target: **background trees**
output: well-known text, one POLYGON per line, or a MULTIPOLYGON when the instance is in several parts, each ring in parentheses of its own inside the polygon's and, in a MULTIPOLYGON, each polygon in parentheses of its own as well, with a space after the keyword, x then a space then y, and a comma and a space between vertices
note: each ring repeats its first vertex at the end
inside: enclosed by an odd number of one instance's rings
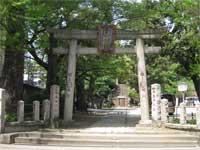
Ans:
MULTIPOLYGON (((151 41, 152 45, 162 45, 163 47, 161 54, 155 55, 147 55, 146 57, 148 80, 148 85, 156 82, 161 84, 164 92, 176 93, 177 82, 184 80, 191 84, 192 80, 199 96, 200 90, 200 65, 200 55, 199 14, 198 1, 188 1, 190 0, 176 1, 169 0, 163 1, 142 1, 142 2, 118 0, 69 0, 65 1, 47 0, 1 0, 0 7, 3 11, 0 13, 1 21, 1 30, 4 31, 5 40, 1 40, 1 45, 5 46, 5 50, 6 54, 3 75, 0 79, 0 86, 6 88, 10 96, 10 100, 15 102, 23 98, 23 79, 24 53, 35 60, 30 63, 36 63, 45 69, 47 74, 43 76, 43 80, 45 80, 47 85, 45 95, 48 99, 49 86, 56 83, 61 85, 61 90, 64 90, 67 57, 54 55, 51 48, 56 45, 58 46, 64 44, 59 42, 53 41, 51 37, 48 33, 48 28, 88 29, 96 29, 99 24, 116 24, 117 28, 135 30, 147 28, 156 29, 162 27, 167 27, 170 31, 163 36, 163 41, 151 41)), ((76 105, 78 109, 84 110, 89 102, 101 97, 100 99, 106 99, 112 92, 115 86, 115 80, 118 79, 120 83, 130 84, 131 88, 135 89, 132 95, 137 96, 138 87, 137 82, 136 60, 134 55, 102 55, 100 56, 78 56, 76 83, 76 93, 77 101, 76 105)), ((129 47, 133 45, 135 41, 116 41, 117 47, 129 47)), ((97 41, 78 41, 83 46, 95 46, 97 41)), ((150 46, 148 41, 145 43, 150 46)), ((1 32, 1 36, 3 36, 3 32, 1 32)))
POLYGON ((171 27, 171 32, 169 32, 166 36, 163 41, 165 45, 164 50, 165 54, 170 56, 173 61, 177 62, 181 65, 180 66, 182 69, 180 73, 181 74, 185 76, 188 76, 193 82, 197 93, 200 98, 200 73, 199 69, 200 61, 200 12, 199 0, 195 1, 183 0, 184 1, 179 1, 175 2, 167 1, 163 3, 162 4, 163 9, 161 11, 163 15, 164 16, 168 18, 168 26, 171 27))

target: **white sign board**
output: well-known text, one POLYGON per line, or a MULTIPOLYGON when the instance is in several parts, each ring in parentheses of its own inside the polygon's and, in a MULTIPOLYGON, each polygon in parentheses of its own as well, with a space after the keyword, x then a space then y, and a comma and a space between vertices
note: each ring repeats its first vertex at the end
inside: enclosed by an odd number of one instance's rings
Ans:
POLYGON ((184 82, 182 82, 178 84, 178 90, 179 92, 183 92, 187 91, 188 87, 186 83, 184 82))

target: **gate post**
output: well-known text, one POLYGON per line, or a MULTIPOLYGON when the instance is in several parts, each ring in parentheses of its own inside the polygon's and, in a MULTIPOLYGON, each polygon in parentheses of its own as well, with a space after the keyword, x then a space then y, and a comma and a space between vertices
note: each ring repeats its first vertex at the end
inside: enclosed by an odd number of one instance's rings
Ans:
POLYGON ((180 105, 180 124, 184 125, 185 123, 186 125, 187 118, 186 105, 183 101, 180 105))
POLYGON ((76 58, 77 44, 77 40, 71 40, 70 45, 68 57, 68 66, 67 77, 66 90, 65 97, 64 114, 64 124, 66 124, 71 121, 72 121, 73 111, 74 92, 75 85, 75 81, 76 65, 76 58))
POLYGON ((161 122, 163 123, 167 123, 168 121, 168 112, 169 114, 168 109, 168 100, 166 99, 162 99, 161 102, 161 122))
POLYGON ((151 119, 150 121, 149 107, 148 92, 147 85, 146 68, 145 64, 144 47, 144 43, 142 39, 141 38, 137 38, 139 39, 136 39, 136 50, 137 58, 138 72, 138 76, 139 92, 140 96, 141 112, 141 117, 140 124, 143 125, 151 125, 152 123, 151 119))
POLYGON ((33 121, 40 121, 40 102, 38 101, 33 101, 33 121))
POLYGON ((197 128, 200 128, 200 104, 196 104, 196 122, 197 128))
POLYGON ((160 84, 152 84, 151 87, 151 95, 152 107, 151 105, 152 111, 152 120, 156 122, 160 121, 161 117, 161 88, 160 84))
POLYGON ((55 128, 58 127, 59 123, 59 107, 60 101, 59 103, 60 97, 60 87, 57 85, 52 85, 50 89, 50 124, 51 128, 55 128))
POLYGON ((22 100, 18 101, 17 108, 17 121, 20 123, 24 122, 24 102, 25 101, 22 100))
POLYGON ((42 108, 43 110, 42 111, 43 115, 43 119, 46 124, 49 120, 50 118, 50 101, 47 99, 43 101, 42 104, 42 108))

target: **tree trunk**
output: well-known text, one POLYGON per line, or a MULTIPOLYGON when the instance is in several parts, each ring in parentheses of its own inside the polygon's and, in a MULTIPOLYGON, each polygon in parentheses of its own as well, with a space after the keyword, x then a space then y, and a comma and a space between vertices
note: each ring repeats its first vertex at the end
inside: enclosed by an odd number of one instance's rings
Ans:
POLYGON ((85 92, 86 92, 84 88, 84 82, 82 79, 81 81, 79 80, 76 85, 77 91, 77 97, 76 106, 77 110, 83 112, 87 110, 87 106, 85 92))
POLYGON ((91 76, 90 79, 88 92, 88 96, 87 99, 90 100, 88 101, 92 103, 92 107, 95 107, 96 100, 94 98, 96 97, 94 97, 95 83, 95 78, 91 76))
POLYGON ((48 96, 50 93, 50 89, 51 85, 56 84, 58 83, 57 76, 57 56, 53 54, 52 49, 54 47, 56 47, 56 42, 53 38, 53 35, 50 35, 49 41, 50 43, 50 48, 48 52, 48 63, 47 78, 47 83, 46 81, 47 88, 46 88, 48 96))
POLYGON ((200 100, 200 78, 199 80, 198 76, 193 76, 190 78, 192 78, 195 88, 197 95, 199 98, 200 100))
MULTIPOLYGON (((23 17, 25 13, 25 9, 24 5, 12 5, 10 1, 4 1, 7 3, 2 3, 8 10, 9 14, 5 16, 3 17, 5 17, 7 21, 5 26, 3 27, 6 31, 5 37, 5 58, 2 75, 0 78, 0 87, 6 89, 7 97, 7 102, 6 100, 7 106, 6 110, 10 110, 13 112, 12 108, 10 104, 16 104, 18 100, 22 100, 23 98, 23 84, 24 64, 24 46, 25 42, 24 25, 24 19, 23 17), (11 7, 6 7, 9 5, 11 7)), ((16 111, 16 107, 15 105, 15 109, 16 111)))
POLYGON ((49 54, 48 55, 48 64, 47 79, 47 84, 46 82, 47 88, 48 93, 47 91, 48 95, 50 90, 51 85, 56 84, 57 84, 57 70, 56 68, 57 60, 56 56, 51 53, 49 54))
POLYGON ((7 104, 16 104, 18 100, 22 100, 23 98, 23 82, 24 64, 24 52, 15 50, 11 50, 7 47, 6 46, 5 55, 5 61, 3 69, 2 77, 0 79, 0 87, 6 89, 8 96, 7 104))

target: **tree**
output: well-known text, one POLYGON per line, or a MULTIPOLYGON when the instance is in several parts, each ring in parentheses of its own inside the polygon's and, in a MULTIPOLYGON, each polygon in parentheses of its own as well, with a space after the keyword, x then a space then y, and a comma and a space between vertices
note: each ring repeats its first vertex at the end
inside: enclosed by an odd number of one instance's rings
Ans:
POLYGON ((181 66, 184 70, 183 69, 182 74, 186 75, 191 78, 194 84, 198 97, 200 97, 200 73, 199 69, 200 59, 200 22, 198 2, 199 1, 187 1, 189 0, 177 1, 173 2, 168 0, 168 1, 163 2, 162 8, 162 12, 166 19, 167 17, 168 19, 168 24, 169 28, 171 25, 171 32, 167 34, 163 40, 165 46, 164 50, 165 54, 169 55, 175 61, 181 64, 181 66))
POLYGON ((13 0, 2 0, 1 2, 0 9, 2 10, 0 15, 1 19, 1 24, 2 28, 5 32, 5 39, 4 43, 5 51, 5 60, 2 75, 0 78, 0 87, 6 89, 9 98, 7 102, 10 103, 16 103, 16 101, 22 99, 23 95, 23 81, 24 59, 24 48, 25 38, 24 28, 25 22, 24 18, 25 12, 25 7, 26 1, 20 1, 20 2, 13 0))

